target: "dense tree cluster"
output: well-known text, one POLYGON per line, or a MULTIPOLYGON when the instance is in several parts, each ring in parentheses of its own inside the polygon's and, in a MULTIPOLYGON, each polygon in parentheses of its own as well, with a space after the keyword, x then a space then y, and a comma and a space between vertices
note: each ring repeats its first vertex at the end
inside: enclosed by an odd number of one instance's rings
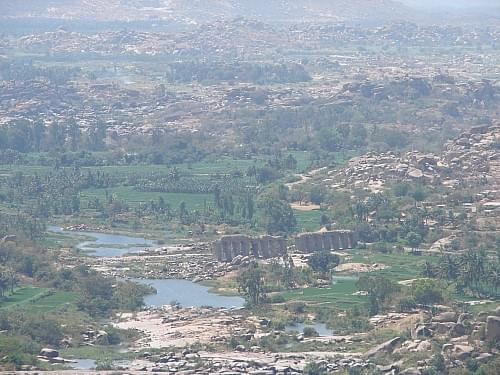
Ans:
POLYGON ((249 82, 257 84, 282 83, 287 83, 302 82, 311 80, 310 76, 302 65, 296 64, 259 64, 243 62, 227 63, 184 61, 181 63, 175 63, 170 65, 166 75, 168 80, 174 82, 188 82, 197 81, 203 83, 208 83, 224 81, 249 82))

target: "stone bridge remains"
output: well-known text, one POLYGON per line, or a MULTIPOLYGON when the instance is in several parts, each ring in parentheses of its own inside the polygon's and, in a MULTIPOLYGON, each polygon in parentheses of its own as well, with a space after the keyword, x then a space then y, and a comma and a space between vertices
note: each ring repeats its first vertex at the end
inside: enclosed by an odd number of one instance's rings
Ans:
POLYGON ((347 230, 339 230, 335 231, 304 233, 300 234, 296 237, 295 244, 296 250, 301 252, 308 253, 319 251, 332 250, 342 250, 354 248, 357 244, 357 241, 354 232, 347 230))
POLYGON ((257 258, 262 258, 267 259, 284 255, 287 253, 287 243, 286 238, 269 236, 252 237, 241 235, 230 235, 224 236, 212 244, 212 250, 214 255, 218 261, 228 262, 232 261, 235 257, 240 255, 245 256, 253 256, 257 258))

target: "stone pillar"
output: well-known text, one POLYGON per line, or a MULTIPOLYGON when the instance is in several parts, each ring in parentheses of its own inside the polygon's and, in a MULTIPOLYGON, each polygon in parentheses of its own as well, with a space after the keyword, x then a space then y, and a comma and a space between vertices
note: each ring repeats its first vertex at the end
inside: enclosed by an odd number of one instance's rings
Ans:
POLYGON ((340 250, 342 250, 346 249, 348 245, 347 242, 346 238, 346 234, 345 232, 341 232, 339 233, 340 243, 340 250))
POLYGON ((264 258, 268 258, 269 256, 269 238, 266 236, 264 236, 260 238, 261 246, 261 252, 259 255, 264 258))
POLYGON ((222 257, 222 261, 227 261, 225 262, 232 260, 231 255, 230 243, 225 239, 222 239, 221 241, 222 257))
POLYGON ((260 240, 258 239, 252 239, 251 241, 252 255, 257 258, 261 252, 260 240))
POLYGON ((345 248, 351 249, 353 248, 352 233, 350 232, 346 232, 347 247, 345 248))
POLYGON ((243 238, 241 242, 241 254, 244 256, 248 256, 250 255, 250 251, 251 245, 250 240, 247 238, 243 238))
POLYGON ((295 246, 296 250, 302 252, 306 252, 306 242, 303 234, 296 237, 295 242, 295 246))
POLYGON ((335 249, 334 244, 334 240, 333 242, 334 234, 331 232, 329 232, 324 234, 327 246, 327 250, 331 250, 330 251, 335 249))
POLYGON ((282 256, 287 254, 287 240, 283 238, 280 238, 279 241, 279 255, 282 256))

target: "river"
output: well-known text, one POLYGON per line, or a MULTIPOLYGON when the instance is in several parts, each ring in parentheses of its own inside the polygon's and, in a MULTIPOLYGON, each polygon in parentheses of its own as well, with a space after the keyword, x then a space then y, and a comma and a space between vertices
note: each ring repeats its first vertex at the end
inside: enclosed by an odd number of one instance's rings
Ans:
POLYGON ((158 307, 170 304, 174 302, 178 303, 183 307, 199 307, 206 306, 228 308, 242 308, 245 302, 243 298, 235 296, 224 296, 210 292, 210 288, 187 280, 171 279, 160 280, 146 279, 132 279, 132 281, 142 284, 154 287, 158 293, 144 297, 145 304, 150 307, 158 307))
MULTIPOLYGON (((182 307, 199 307, 206 306, 228 308, 236 308, 243 307, 245 301, 243 298, 235 296, 225 296, 210 292, 210 288, 187 280, 175 279, 165 279, 161 280, 151 279, 133 279, 132 281, 142 284, 151 286, 155 288, 157 293, 145 297, 144 303, 150 307, 159 307, 175 302, 179 303, 182 307)), ((135 237, 95 232, 66 231, 62 228, 55 226, 48 227, 49 232, 88 237, 93 238, 77 244, 76 248, 97 257, 116 257, 135 252, 151 249, 155 244, 154 240, 150 240, 140 237, 135 237)))
POLYGON ((71 235, 93 238, 90 240, 84 241, 76 245, 76 249, 97 257, 117 257, 129 253, 135 253, 149 250, 155 245, 155 241, 140 237, 134 237, 122 235, 94 232, 67 231, 60 227, 54 226, 50 226, 47 231, 54 233, 61 233, 71 235))

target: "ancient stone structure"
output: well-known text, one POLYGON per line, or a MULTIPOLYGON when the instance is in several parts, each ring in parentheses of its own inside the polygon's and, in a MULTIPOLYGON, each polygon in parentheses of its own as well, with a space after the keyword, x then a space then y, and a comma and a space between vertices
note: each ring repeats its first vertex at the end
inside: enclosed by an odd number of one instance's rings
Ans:
POLYGON ((245 256, 253 256, 257 258, 262 258, 266 259, 283 255, 287 253, 287 244, 286 239, 279 237, 268 236, 252 237, 240 235, 230 235, 228 236, 224 236, 213 243, 212 248, 214 255, 219 261, 228 262, 232 261, 235 257, 240 255, 245 256))
POLYGON ((355 247, 357 243, 354 232, 346 230, 339 230, 337 231, 320 232, 310 233, 304 233, 297 236, 295 242, 296 250, 307 253, 325 250, 340 250, 349 249, 355 247))

